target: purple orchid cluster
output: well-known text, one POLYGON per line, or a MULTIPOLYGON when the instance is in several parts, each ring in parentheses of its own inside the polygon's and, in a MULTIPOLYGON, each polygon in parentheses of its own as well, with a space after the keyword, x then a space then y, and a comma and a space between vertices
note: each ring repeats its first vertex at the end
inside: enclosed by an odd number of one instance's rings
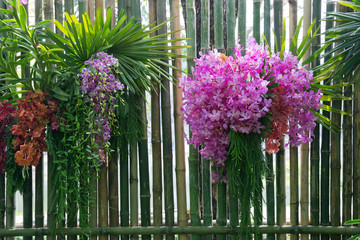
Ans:
POLYGON ((106 162, 105 150, 109 147, 110 143, 109 143, 111 131, 111 126, 114 119, 114 111, 116 100, 115 94, 119 91, 123 91, 124 87, 116 78, 113 71, 118 63, 118 59, 114 58, 113 56, 103 52, 96 53, 95 59, 90 59, 84 63, 92 67, 83 68, 81 74, 78 75, 82 81, 79 89, 84 96, 84 101, 93 106, 94 111, 94 115, 90 117, 94 120, 95 142, 97 146, 97 152, 99 153, 100 163, 106 162))
MULTIPOLYGON (((256 43, 255 39, 250 39, 247 44, 245 55, 241 56, 241 46, 237 45, 234 52, 234 57, 228 57, 214 50, 205 55, 200 53, 201 57, 195 60, 196 64, 193 74, 193 78, 187 76, 179 80, 184 93, 183 115, 192 132, 192 138, 188 141, 195 146, 204 145, 200 153, 205 159, 214 160, 217 169, 222 168, 225 164, 227 152, 229 145, 229 131, 247 134, 254 132, 259 134, 264 130, 267 136, 267 152, 277 152, 279 140, 284 138, 285 134, 289 134, 289 143, 295 146, 312 139, 308 136, 308 132, 312 133, 315 126, 316 117, 308 109, 319 109, 320 91, 316 92, 309 90, 312 77, 312 73, 306 70, 298 61, 296 57, 287 52, 282 59, 279 53, 271 54, 265 49, 256 43), (270 115, 272 120, 269 133, 262 121, 266 115, 270 115)), ((213 172, 214 179, 219 179, 219 172, 213 172)))

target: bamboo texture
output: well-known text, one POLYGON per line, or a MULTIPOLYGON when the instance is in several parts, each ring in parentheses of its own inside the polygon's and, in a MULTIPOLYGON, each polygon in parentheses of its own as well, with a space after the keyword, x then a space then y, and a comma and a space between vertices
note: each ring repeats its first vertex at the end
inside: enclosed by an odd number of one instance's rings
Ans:
MULTIPOLYGON (((152 156, 153 166, 153 206, 154 226, 160 226, 162 223, 162 172, 161 149, 161 140, 160 117, 160 103, 159 94, 160 89, 158 83, 154 82, 153 90, 152 88, 151 93, 151 124, 152 144, 152 148, 153 152, 152 156)), ((150 0, 149 3, 149 22, 151 23, 156 21, 156 1, 150 0)), ((155 239, 159 239, 159 237, 155 236, 155 239)))
MULTIPOLYGON (((298 147, 290 146, 290 225, 294 226, 298 225, 299 221, 299 193, 298 170, 298 147)), ((293 42, 293 37, 295 33, 297 25, 297 0, 289 1, 289 45, 293 42)), ((291 240, 296 240, 300 237, 296 234, 291 234, 290 237, 291 240)))
MULTIPOLYGON (((125 137, 121 139, 120 154, 120 194, 121 192, 120 199, 120 218, 121 226, 124 227, 128 227, 129 225, 129 176, 128 171, 129 167, 128 148, 128 144, 125 138, 125 137)), ((124 235, 120 237, 122 238, 120 239, 129 239, 129 235, 124 235)))
MULTIPOLYGON (((5 197, 6 199, 5 192, 5 174, 0 174, 0 230, 3 230, 5 227, 5 197)), ((5 238, 1 237, 0 238, 2 240, 5 238)))
POLYGON ((87 10, 87 0, 78 0, 79 10, 79 17, 80 15, 79 21, 81 22, 83 21, 82 16, 87 10))
MULTIPOLYGON (((137 142, 133 140, 130 144, 130 200, 131 198, 130 205, 130 227, 134 227, 138 226, 139 219, 138 218, 139 213, 138 200, 138 182, 139 184, 138 177, 138 165, 137 160, 138 162, 137 153, 137 142)), ((137 239, 136 235, 133 238, 137 239)))
MULTIPOLYGON (((175 127, 175 148, 176 170, 176 186, 177 198, 178 226, 187 226, 188 220, 187 214, 186 197, 186 178, 185 153, 184 130, 184 122, 181 117, 182 111, 181 112, 182 102, 182 92, 178 85, 179 84, 173 84, 173 97, 174 112, 173 112, 175 127)), ((171 31, 177 31, 181 29, 180 22, 180 0, 175 0, 170 2, 170 16, 175 18, 171 23, 171 31)), ((173 66, 177 67, 178 69, 182 68, 181 58, 175 58, 173 62, 173 66)), ((182 77, 182 75, 180 71, 173 70, 173 78, 178 79, 182 77)), ((181 37, 180 31, 172 34, 172 39, 180 39, 181 37)), ((179 235, 179 240, 187 240, 187 235, 179 235)), ((172 53, 181 54, 181 49, 174 49, 172 53)), ((172 46, 179 46, 181 42, 173 42, 172 46)))
MULTIPOLYGON (((301 145, 301 160, 300 193, 300 223, 305 226, 309 224, 309 153, 310 149, 309 143, 305 143, 301 145)), ((303 29, 303 33, 305 35, 311 24, 311 0, 304 0, 304 8, 303 29)), ((310 47, 304 55, 303 59, 307 59, 310 55, 310 47)), ((309 235, 303 234, 301 236, 301 240, 305 240, 309 239, 309 235)))
POLYGON ((104 0, 95 0, 95 14, 96 16, 96 11, 99 9, 102 15, 104 15, 104 0))
MULTIPOLYGON (((189 164, 190 202, 190 218, 192 226, 200 226, 200 212, 199 205, 200 201, 199 196, 199 164, 198 153, 197 149, 190 145, 189 148, 189 164)), ((193 0, 186 0, 187 32, 188 41, 188 45, 192 47, 187 49, 187 55, 191 57, 196 57, 196 32, 195 34, 196 27, 195 8, 195 4, 193 0)), ((190 68, 194 66, 194 62, 192 60, 188 60, 188 72, 191 73, 192 69, 190 68)), ((200 240, 200 235, 192 235, 192 240, 200 240)), ((191 130, 190 135, 191 137, 191 130)))
MULTIPOLYGON (((74 13, 74 0, 65 0, 64 3, 64 8, 65 12, 69 13, 69 15, 75 14, 74 13)), ((79 2, 80 4, 80 1, 79 2)))
POLYGON ((270 0, 264 0, 264 35, 266 39, 269 44, 270 47, 271 45, 270 29, 271 23, 271 17, 270 10, 271 6, 270 4, 270 0))
MULTIPOLYGON (((266 198, 267 206, 266 204, 267 216, 267 224, 270 226, 275 225, 275 206, 274 185, 274 178, 273 159, 273 155, 271 154, 265 153, 268 171, 266 177, 266 198)), ((267 234, 267 239, 272 240, 276 239, 275 238, 275 234, 267 234)))
MULTIPOLYGON (((170 87, 170 84, 167 78, 163 77, 162 76, 161 83, 163 87, 160 90, 161 111, 162 133, 163 140, 162 143, 163 148, 162 154, 163 166, 164 192, 165 214, 165 224, 168 226, 174 226, 174 200, 173 177, 172 140, 171 117, 170 87)), ((160 23, 164 22, 166 19, 166 0, 157 0, 157 22, 160 23)), ((167 33, 167 25, 164 25, 159 31, 160 35, 167 33)), ((171 240, 174 239, 174 235, 167 235, 166 238, 171 240)), ((168 67, 163 67, 164 71, 169 72, 168 67)), ((162 60, 166 62, 168 60, 162 60)))
MULTIPOLYGON (((223 28, 223 0, 214 0, 214 38, 215 48, 217 48, 219 52, 225 53, 224 45, 223 28)), ((227 219, 227 198, 226 191, 227 187, 225 183, 219 182, 217 185, 217 226, 225 226, 227 219)), ((226 239, 226 235, 217 235, 216 238, 220 240, 226 239)))
MULTIPOLYGON (((90 21, 93 23, 95 18, 95 1, 93 0, 88 0, 86 1, 87 5, 87 12, 89 16, 90 21)), ((118 1, 121 2, 123 1, 118 1)))
MULTIPOLYGON (((317 123, 314 132, 314 138, 311 144, 311 153, 310 160, 311 164, 310 169, 310 215, 311 225, 318 226, 319 224, 319 188, 320 180, 319 182, 320 175, 319 177, 320 154, 319 150, 320 148, 320 127, 317 123)), ((320 23, 321 15, 321 1, 313 1, 313 8, 312 17, 315 24, 313 30, 313 34, 316 34, 316 28, 320 27, 321 21, 320 23)), ((320 37, 318 34, 314 39, 312 46, 312 53, 316 52, 320 47, 320 37)), ((316 58, 312 65, 314 67, 320 64, 320 59, 316 58)), ((317 240, 319 239, 319 235, 312 234, 312 239, 317 240)))
MULTIPOLYGON (((128 228, 121 227, 113 228, 109 227, 103 228, 66 228, 57 231, 57 234, 76 235, 88 234, 91 235, 98 235, 106 233, 109 234, 141 234, 145 235, 158 234, 201 234, 205 235, 210 234, 241 234, 247 231, 251 233, 257 231, 262 234, 267 234, 271 233, 276 234, 312 234, 316 233, 319 234, 348 235, 353 235, 360 234, 360 227, 346 227, 340 226, 341 227, 308 226, 300 226, 296 227, 292 226, 279 226, 277 225, 273 226, 263 225, 256 228, 252 226, 247 229, 243 229, 239 227, 235 228, 228 226, 223 227, 217 226, 207 227, 209 226, 194 226, 178 227, 180 226, 168 227, 164 226, 160 227, 142 227, 128 228)), ((6 237, 23 236, 50 235, 52 231, 46 228, 36 229, 30 229, 16 228, 18 229, 6 230, 0 230, 0 235, 6 237)))
MULTIPOLYGON (((32 190, 32 168, 30 168, 26 180, 24 188, 23 199, 23 222, 24 228, 32 228, 32 201, 33 203, 32 198, 33 193, 32 190)), ((24 240, 30 240, 33 238, 31 237, 24 237, 24 240)))
MULTIPOLYGON (((101 227, 107 227, 108 225, 108 197, 107 199, 108 193, 108 183, 107 181, 108 177, 107 175, 108 171, 107 162, 100 167, 98 183, 98 226, 101 227)), ((104 234, 99 236, 99 240, 107 240, 108 236, 104 234)))
MULTIPOLYGON (((285 224, 286 218, 286 205, 285 201, 286 197, 285 186, 285 153, 284 140, 281 140, 280 143, 279 151, 276 155, 276 220, 277 224, 281 226, 285 224)), ((284 235, 280 235, 279 234, 278 239, 284 239, 287 237, 284 235)))
MULTIPOLYGON (((108 181, 109 185, 109 226, 112 227, 118 227, 119 225, 119 193, 118 186, 119 188, 118 181, 118 142, 116 137, 112 137, 114 138, 110 140, 112 145, 111 148, 114 151, 110 154, 109 163, 108 181)), ((112 240, 118 240, 120 236, 116 235, 111 235, 110 238, 112 240)), ((121 196, 125 195, 126 194, 121 194, 121 196)))
MULTIPOLYGON (((152 148, 153 152, 152 156, 153 164, 153 210, 154 226, 161 226, 162 222, 162 191, 163 187, 162 180, 162 169, 161 146, 161 136, 160 113, 160 88, 158 83, 154 81, 154 86, 151 92, 151 124, 152 144, 152 148)), ((156 1, 150 0, 149 3, 149 22, 155 22, 156 20, 157 10, 156 1)), ((154 238, 156 240, 162 239, 162 235, 155 235, 154 238)))
MULTIPOLYGON (((98 174, 95 168, 92 168, 91 173, 90 173, 93 177, 90 183, 90 184, 92 191, 89 195, 90 202, 89 203, 89 223, 90 227, 97 227, 98 223, 98 213, 97 209, 98 199, 97 195, 98 185, 97 176, 98 174)), ((96 240, 97 238, 97 236, 91 236, 90 240, 96 240)))
MULTIPOLYGON (((321 203, 320 210, 321 214, 320 218, 320 222, 322 226, 329 226, 329 204, 330 206, 329 198, 330 186, 329 188, 330 181, 329 177, 330 171, 329 172, 330 162, 330 131, 324 127, 322 129, 321 159, 321 203)), ((335 2, 327 2, 326 9, 327 13, 335 11, 335 2)), ((331 29, 334 25, 333 21, 326 21, 326 29, 331 29)), ((320 236, 322 240, 328 240, 330 235, 324 234, 320 236)), ((324 110, 323 115, 330 119, 330 113, 324 110)), ((324 50, 327 52, 332 48, 331 44, 329 47, 324 50)), ((328 57, 324 59, 326 61, 331 57, 328 57)), ((324 104, 330 104, 330 102, 324 102, 324 104)))
MULTIPOLYGON (((339 149, 341 145, 341 138, 340 133, 331 134, 331 204, 330 202, 331 210, 331 226, 340 226, 340 186, 341 158, 339 149)), ((331 120, 340 127, 341 124, 341 114, 331 113, 331 120)), ((342 102, 337 100, 332 102, 332 107, 334 108, 341 109, 342 102)), ((341 12, 345 11, 345 8, 339 6, 337 11, 341 12)), ((331 236, 331 240, 332 239, 336 240, 341 238, 338 236, 331 236)))
MULTIPOLYGON (((148 141, 147 134, 147 122, 146 105, 145 98, 139 97, 139 101, 141 108, 141 112, 142 120, 145 124, 144 123, 143 135, 138 143, 139 159, 139 163, 140 169, 139 167, 140 181, 140 194, 141 216, 141 225, 145 227, 150 226, 150 198, 149 175, 148 151, 147 139, 148 141)), ((143 235, 142 238, 144 240, 149 240, 152 238, 148 235, 143 235)), ((145 96, 145 91, 143 91, 143 95, 145 96)))
MULTIPOLYGON (((360 149, 357 147, 355 147, 353 152, 354 156, 353 167, 353 218, 356 219, 360 219, 360 164, 360 149)), ((354 115, 353 142, 353 146, 359 146, 360 144, 360 99, 359 101, 360 95, 360 88, 357 88, 354 95, 354 115)))
POLYGON ((243 49, 244 47, 245 49, 247 36, 246 33, 246 0, 238 0, 238 38, 243 49))
POLYGON ((261 0, 253 0, 253 36, 255 39, 257 43, 260 43, 260 12, 261 0))
MULTIPOLYGON (((213 219, 212 210, 212 191, 211 174, 210 161, 207 159, 201 158, 202 164, 201 168, 202 172, 202 194, 203 210, 204 226, 212 226, 212 217, 213 219)), ((210 0, 202 0, 201 3, 201 51, 206 54, 209 50, 210 44, 210 0)), ((204 240, 211 240, 213 236, 209 235, 204 236, 204 240)))
MULTIPOLYGON (((15 226, 15 199, 14 195, 11 195, 7 190, 6 195, 6 229, 13 229, 15 226)), ((7 240, 14 240, 14 238, 12 237, 7 237, 7 240)))

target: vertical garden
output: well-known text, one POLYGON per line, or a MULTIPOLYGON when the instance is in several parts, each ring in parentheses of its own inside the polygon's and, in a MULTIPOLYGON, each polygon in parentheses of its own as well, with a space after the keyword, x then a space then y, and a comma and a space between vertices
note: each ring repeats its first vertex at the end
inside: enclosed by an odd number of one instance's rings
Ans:
POLYGON ((32 239, 66 239, 202 239, 345 239, 358 236, 360 216, 359 93, 359 47, 360 1, 272 0, 118 0, 1 0, 0 8, 0 237, 32 239))

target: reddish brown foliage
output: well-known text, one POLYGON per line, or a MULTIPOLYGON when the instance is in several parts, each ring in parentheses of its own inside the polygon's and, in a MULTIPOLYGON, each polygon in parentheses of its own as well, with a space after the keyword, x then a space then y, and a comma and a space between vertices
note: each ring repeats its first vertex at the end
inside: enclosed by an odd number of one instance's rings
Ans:
POLYGON ((12 134, 18 136, 13 142, 15 152, 15 160, 19 165, 30 166, 37 166, 42 152, 47 151, 47 145, 45 140, 46 134, 45 135, 46 126, 50 123, 52 123, 52 129, 58 129, 58 123, 55 114, 58 110, 58 105, 50 100, 46 100, 47 93, 45 93, 40 90, 36 90, 35 92, 28 92, 24 99, 18 99, 18 108, 14 114, 14 116, 19 120, 16 125, 14 125, 12 129, 12 134))

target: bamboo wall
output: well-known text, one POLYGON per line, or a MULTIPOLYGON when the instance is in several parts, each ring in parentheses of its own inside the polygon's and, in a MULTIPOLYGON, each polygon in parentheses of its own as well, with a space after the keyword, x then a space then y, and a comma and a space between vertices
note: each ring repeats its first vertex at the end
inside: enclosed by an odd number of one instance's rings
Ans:
MULTIPOLYGON (((239 217, 244 210, 225 184, 214 184, 211 179, 211 162, 200 158, 196 148, 185 146, 184 131, 188 131, 181 118, 181 90, 164 79, 162 83, 165 88, 156 87, 148 97, 148 102, 142 101, 144 119, 149 119, 142 141, 130 143, 128 151, 116 152, 100 171, 98 181, 93 183, 100 190, 94 195, 99 207, 91 209, 90 229, 79 231, 77 222, 68 222, 62 233, 68 235, 70 239, 77 239, 76 235, 92 234, 92 239, 107 239, 109 235, 113 239, 138 239, 141 234, 143 239, 150 239, 150 234, 156 239, 189 239, 212 239, 214 235, 218 239, 239 239, 239 217)), ((359 173, 360 154, 357 150, 360 143, 359 132, 356 127, 359 121, 359 100, 344 103, 345 110, 354 113, 353 117, 325 113, 342 127, 344 132, 335 134, 320 126, 315 129, 316 137, 314 142, 297 148, 285 149, 284 143, 276 156, 266 155, 267 164, 270 170, 263 183, 264 188, 263 195, 258 197, 263 199, 263 209, 253 209, 255 220, 263 224, 258 229, 250 228, 256 239, 284 239, 289 235, 291 239, 335 239, 360 233, 360 229, 355 227, 340 227, 347 220, 360 218, 359 173)), ((238 38, 243 46, 248 36, 253 36, 260 43, 263 34, 275 49, 274 35, 281 40, 284 16, 288 19, 284 24, 291 37, 300 16, 304 17, 304 34, 314 19, 322 30, 332 27, 331 22, 319 22, 326 12, 334 11, 336 4, 323 1, 243 0, 173 0, 125 1, 105 0, 55 0, 29 0, 29 11, 37 19, 42 16, 46 19, 63 19, 63 11, 80 14, 86 11, 93 20, 95 8, 103 9, 107 6, 126 9, 128 14, 134 15, 137 19, 161 22, 172 16, 181 16, 172 21, 170 28, 174 30, 186 27, 189 48, 187 52, 189 56, 196 57, 199 51, 205 52, 214 47, 230 56, 238 38), (185 15, 185 26, 179 25, 185 15), (147 10, 140 14, 140 5, 147 10)), ((29 175, 27 187, 21 199, 6 194, 6 176, 0 175, 0 237, 26 236, 27 240, 34 236, 39 240, 50 233, 46 228, 54 221, 53 212, 46 210, 51 208, 51 183, 43 184, 48 180, 46 171, 52 163, 45 158, 29 175), (19 200, 23 202, 23 210, 19 213, 19 200)), ((171 64, 191 70, 194 62, 175 59, 171 64)), ((318 36, 308 54, 317 50, 323 39, 318 36)), ((174 78, 181 78, 181 72, 173 71, 174 78)), ((341 109, 342 103, 338 101, 331 103, 341 109)), ((315 66, 321 63, 318 59, 310 65, 315 66)), ((174 33, 174 38, 180 38, 180 33, 174 33)), ((158 34, 168 30, 164 27, 158 34)))

